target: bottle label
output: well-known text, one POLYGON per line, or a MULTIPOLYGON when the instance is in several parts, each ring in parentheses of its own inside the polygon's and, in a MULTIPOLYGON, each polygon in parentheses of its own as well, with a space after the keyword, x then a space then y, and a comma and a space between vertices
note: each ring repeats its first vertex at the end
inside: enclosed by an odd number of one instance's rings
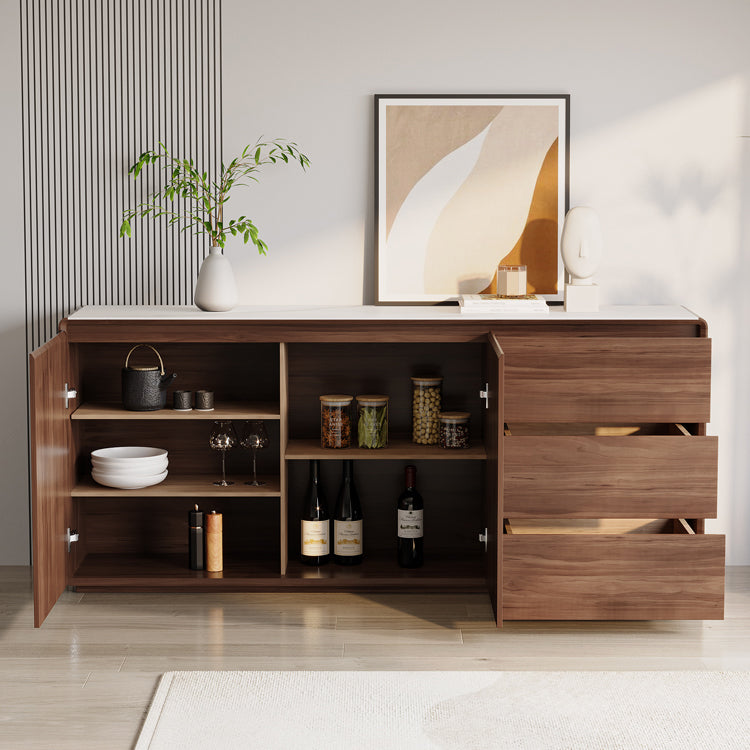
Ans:
POLYGON ((352 521, 344 521, 334 520, 334 531, 335 545, 334 554, 341 556, 356 556, 362 554, 362 534, 363 524, 362 520, 352 521))
POLYGON ((329 554, 329 520, 317 521, 311 521, 301 520, 301 551, 302 555, 314 557, 319 556, 323 556, 329 554))
POLYGON ((423 510, 404 510, 398 509, 398 537, 403 538, 423 538, 423 510))

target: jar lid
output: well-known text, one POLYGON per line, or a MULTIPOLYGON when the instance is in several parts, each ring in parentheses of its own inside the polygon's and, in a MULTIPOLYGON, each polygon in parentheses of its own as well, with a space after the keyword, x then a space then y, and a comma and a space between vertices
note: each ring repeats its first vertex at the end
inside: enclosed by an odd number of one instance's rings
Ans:
POLYGON ((321 402, 325 403, 328 406, 345 406, 350 404, 353 399, 353 396, 340 394, 333 394, 331 395, 322 395, 319 397, 321 402))
POLYGON ((385 395, 380 395, 375 394, 371 395, 360 395, 356 396, 356 399, 359 404, 371 406, 376 406, 386 404, 389 400, 389 396, 385 395))
POLYGON ((438 415, 440 420, 440 421, 448 423, 463 423, 469 421, 470 416, 469 412, 456 411, 454 412, 442 412, 438 415))
POLYGON ((437 385, 441 384, 443 380, 443 376, 434 376, 430 377, 411 377, 412 382, 416 385, 437 385))

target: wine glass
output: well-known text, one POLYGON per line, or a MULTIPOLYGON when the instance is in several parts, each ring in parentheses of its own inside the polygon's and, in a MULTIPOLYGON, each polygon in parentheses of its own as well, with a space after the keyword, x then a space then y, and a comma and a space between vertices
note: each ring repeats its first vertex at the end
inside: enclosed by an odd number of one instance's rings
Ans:
POLYGON ((263 486, 266 482, 257 480, 256 467, 256 456, 257 450, 267 447, 269 443, 268 435, 263 420, 252 420, 244 423, 243 436, 241 442, 242 447, 249 449, 252 455, 253 476, 253 480, 245 483, 251 486, 263 486))
POLYGON ((228 486, 235 483, 226 479, 226 452, 235 446, 237 440, 237 436, 235 430, 231 421, 215 421, 209 440, 210 448, 221 452, 221 464, 222 478, 212 483, 218 486, 228 486))

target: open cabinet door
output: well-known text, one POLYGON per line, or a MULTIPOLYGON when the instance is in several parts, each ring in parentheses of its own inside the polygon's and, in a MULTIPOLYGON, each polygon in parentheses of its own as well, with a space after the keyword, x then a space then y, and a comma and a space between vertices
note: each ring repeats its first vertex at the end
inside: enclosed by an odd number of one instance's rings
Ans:
POLYGON ((72 479, 70 422, 66 396, 66 387, 70 382, 67 334, 61 333, 30 354, 30 424, 33 551, 34 619, 35 628, 40 626, 65 588, 67 581, 67 562, 68 558, 66 534, 70 512, 72 479))
POLYGON ((504 353, 494 333, 490 333, 487 357, 487 412, 485 442, 487 451, 486 506, 487 537, 486 574, 490 597, 495 614, 498 627, 502 627, 502 563, 503 521, 503 484, 502 480, 504 419, 504 353))

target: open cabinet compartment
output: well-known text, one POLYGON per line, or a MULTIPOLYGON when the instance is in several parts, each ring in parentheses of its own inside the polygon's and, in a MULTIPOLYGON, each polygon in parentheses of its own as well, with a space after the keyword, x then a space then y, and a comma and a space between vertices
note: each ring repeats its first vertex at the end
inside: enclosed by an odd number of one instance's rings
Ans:
POLYGON ((486 554, 477 537, 486 526, 486 405, 480 394, 486 380, 487 345, 483 343, 293 343, 287 345, 289 438, 287 446, 289 563, 286 578, 298 579, 313 587, 371 590, 429 591, 433 590, 486 591, 486 554), (299 519, 308 477, 309 459, 321 460, 321 482, 332 515, 341 478, 341 461, 354 459, 355 477, 365 520, 363 564, 344 568, 333 563, 312 569, 299 563, 299 519), (320 434, 320 395, 332 393, 356 395, 377 393, 389 396, 389 438, 387 447, 375 449, 357 448, 356 417, 353 421, 352 447, 340 449, 322 448, 320 434), (442 409, 470 412, 471 441, 468 449, 446 449, 412 443, 412 376, 439 375, 443 377, 442 409), (417 467, 417 485, 425 500, 425 563, 421 569, 400 569, 396 559, 396 501, 403 489, 404 467, 410 463, 417 467))

